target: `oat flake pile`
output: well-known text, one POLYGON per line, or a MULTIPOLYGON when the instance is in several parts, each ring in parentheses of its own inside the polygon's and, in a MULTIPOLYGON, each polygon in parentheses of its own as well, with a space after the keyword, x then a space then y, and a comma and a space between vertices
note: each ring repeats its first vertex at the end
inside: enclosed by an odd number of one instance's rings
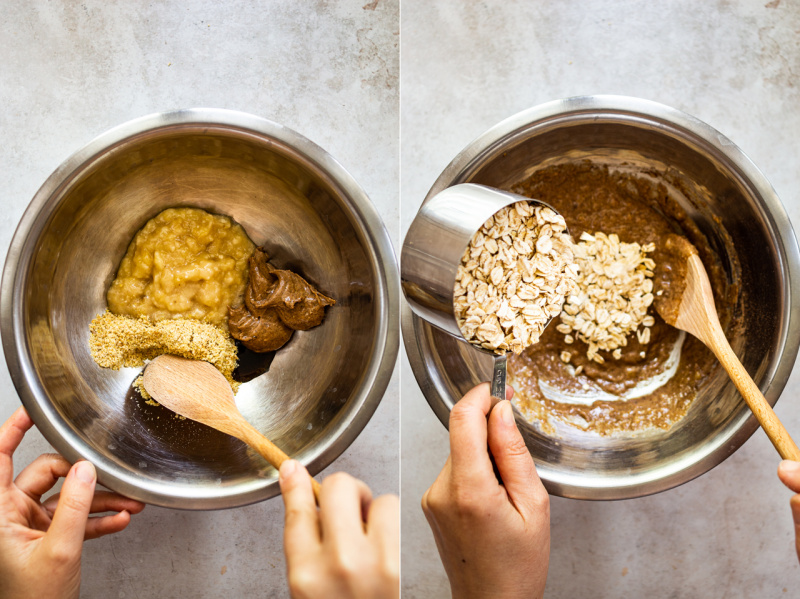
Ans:
MULTIPOLYGON (((618 235, 599 232, 593 235, 584 232, 574 250, 576 261, 579 271, 577 281, 578 291, 568 297, 561 314, 561 323, 556 327, 559 332, 565 334, 565 343, 572 344, 574 339, 573 335, 588 345, 587 355, 589 359, 602 364, 605 360, 598 352, 602 350, 611 351, 613 359, 621 359, 621 347, 627 346, 627 335, 634 332, 641 344, 648 344, 650 337, 650 328, 655 322, 654 317, 647 314, 649 306, 653 303, 653 281, 655 262, 645 254, 655 251, 655 243, 645 244, 620 242, 618 235)), ((562 361, 570 362, 571 353, 566 351, 561 354, 562 361)))
POLYGON ((502 209, 489 219, 473 237, 463 256, 457 273, 454 291, 454 310, 461 332, 469 342, 500 354, 510 351, 519 354, 524 348, 536 343, 549 320, 560 314, 566 296, 576 292, 575 282, 578 276, 578 268, 574 261, 572 242, 567 233, 564 219, 551 209, 528 202, 519 202, 502 209))

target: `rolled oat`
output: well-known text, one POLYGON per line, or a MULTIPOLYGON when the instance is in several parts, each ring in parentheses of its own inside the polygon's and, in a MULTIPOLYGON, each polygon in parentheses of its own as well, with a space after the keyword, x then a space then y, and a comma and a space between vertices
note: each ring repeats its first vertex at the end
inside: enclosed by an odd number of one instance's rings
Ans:
POLYGON ((510 351, 521 353, 524 348, 536 343, 549 320, 560 313, 565 297, 576 292, 577 267, 574 263, 573 244, 567 233, 564 219, 551 209, 529 202, 518 202, 499 211, 485 223, 473 237, 463 256, 457 274, 454 289, 454 312, 463 336, 472 343, 500 354, 510 351))
POLYGON ((599 231, 595 235, 583 233, 578 244, 574 246, 575 261, 580 271, 576 280, 578 291, 567 297, 557 329, 570 344, 574 337, 588 344, 587 357, 601 364, 606 360, 597 352, 603 350, 610 351, 614 359, 621 359, 621 347, 627 346, 627 334, 635 333, 639 342, 644 345, 650 341, 650 328, 655 322, 653 316, 646 314, 653 301, 653 271, 656 263, 645 255, 655 250, 654 244, 622 243, 616 234, 607 235, 599 231))

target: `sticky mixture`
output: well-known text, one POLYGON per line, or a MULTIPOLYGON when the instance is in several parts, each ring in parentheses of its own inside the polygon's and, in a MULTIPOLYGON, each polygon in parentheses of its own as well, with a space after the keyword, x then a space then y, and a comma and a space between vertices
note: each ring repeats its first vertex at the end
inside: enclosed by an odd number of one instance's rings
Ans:
MULTIPOLYGON (((631 433, 655 427, 666 429, 683 417, 695 397, 717 365, 713 355, 696 339, 668 326, 651 306, 647 312, 647 339, 629 332, 626 343, 613 352, 598 348, 596 354, 603 362, 586 356, 590 346, 578 336, 564 333, 573 327, 557 316, 544 332, 538 344, 509 359, 509 382, 516 388, 515 404, 530 421, 539 423, 545 432, 552 433, 556 421, 601 434, 631 433)), ((603 232, 616 235, 620 243, 636 243, 653 251, 646 254, 656 265, 670 262, 667 241, 679 232, 694 244, 708 272, 723 328, 732 326, 732 314, 738 292, 735 281, 730 285, 718 258, 703 235, 669 195, 664 185, 644 177, 611 171, 606 167, 586 162, 552 166, 540 170, 511 191, 547 202, 564 217, 573 237, 578 240, 584 233, 603 232)))
POLYGON ((259 353, 277 350, 289 341, 295 330, 307 330, 321 324, 325 316, 325 308, 335 304, 335 300, 320 293, 304 279, 292 271, 276 269, 269 262, 269 256, 263 248, 256 248, 249 260, 249 280, 242 305, 229 308, 228 324, 231 335, 249 349, 259 353))
POLYGON ((658 290, 655 300, 656 309, 666 322, 674 324, 677 318, 683 294, 686 287, 687 261, 690 257, 698 252, 687 239, 678 235, 669 235, 664 242, 665 256, 661 263, 656 267, 656 286, 658 290))
MULTIPOLYGON (((254 352, 274 351, 284 345, 296 330, 306 330, 319 325, 325 317, 325 308, 334 304, 334 300, 320 293, 296 273, 272 267, 265 249, 254 246, 241 226, 224 216, 214 215, 197 208, 166 209, 146 223, 131 242, 107 293, 108 311, 96 317, 90 324, 90 352, 96 363, 105 368, 140 367, 163 353, 211 363, 225 376, 235 393, 240 384, 232 378, 238 363, 236 338, 254 352)), ((155 403, 145 391, 141 375, 133 385, 148 403, 155 403)))
POLYGON ((207 361, 219 369, 236 392, 239 384, 231 377, 237 364, 237 354, 236 345, 227 332, 220 327, 190 319, 182 318, 164 320, 154 323, 145 317, 135 318, 106 312, 94 318, 90 325, 90 349, 92 357, 99 366, 116 370, 125 367, 143 367, 146 361, 163 354, 172 354, 191 359, 207 361))
POLYGON ((164 210, 145 224, 132 240, 107 293, 107 303, 110 311, 115 314, 137 317, 145 316, 154 321, 170 318, 185 317, 227 328, 227 307, 240 301, 247 281, 247 260, 255 248, 242 227, 226 216, 214 215, 198 208, 175 208, 164 210))

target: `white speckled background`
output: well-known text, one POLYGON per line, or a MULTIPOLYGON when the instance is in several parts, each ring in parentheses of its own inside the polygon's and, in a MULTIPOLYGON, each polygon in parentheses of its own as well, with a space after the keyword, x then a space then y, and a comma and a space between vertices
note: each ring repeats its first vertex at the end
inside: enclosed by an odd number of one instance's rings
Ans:
MULTIPOLYGON (((473 138, 508 116, 544 101, 584 94, 623 94, 651 99, 683 110, 714 126, 743 149, 772 182, 795 224, 800 222, 800 169, 797 162, 800 133, 800 7, 785 0, 699 2, 692 0, 530 2, 526 1, 482 2, 403 0, 401 14, 401 163, 402 228, 405 232, 418 206, 439 173, 473 138)), ((788 492, 776 478, 778 455, 760 430, 731 458, 706 475, 679 488, 647 498, 617 502, 590 503, 554 498, 552 502, 552 556, 546 596, 551 599, 671 598, 696 597, 712 599, 798 596, 800 571, 794 551, 788 492)), ((418 502, 425 488, 433 481, 447 455, 447 434, 420 394, 405 356, 402 360, 403 597, 417 599, 449 596, 448 584, 418 502)), ((796 439, 800 438, 800 375, 794 374, 775 410, 796 439)))
MULTIPOLYGON (((1 1, 0 6, 0 155, 4 183, 0 192, 0 248, 4 257, 19 218, 39 186, 66 157, 106 129, 147 113, 197 106, 228 108, 253 113, 291 127, 329 151, 363 186, 380 213, 396 247, 398 239, 398 2, 394 0, 301 1, 203 1, 107 2, 103 0, 35 2, 1 1)), ((148 507, 123 533, 85 544, 82 597, 89 599, 143 598, 287 597, 282 549, 283 509, 280 498, 245 508, 218 512, 184 512, 148 507)), ((326 472, 345 470, 365 480, 376 493, 399 492, 398 434, 399 383, 395 376, 378 410, 360 437, 326 472)), ((16 457, 17 470, 50 448, 38 432, 29 433, 16 457)), ((20 404, 5 367, 0 367, 0 422, 20 404)))

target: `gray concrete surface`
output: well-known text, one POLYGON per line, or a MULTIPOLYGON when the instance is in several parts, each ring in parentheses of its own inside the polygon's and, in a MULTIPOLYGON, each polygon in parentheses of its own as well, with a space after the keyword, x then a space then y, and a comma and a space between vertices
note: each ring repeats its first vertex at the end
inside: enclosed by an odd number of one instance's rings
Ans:
MULTIPOLYGON (((0 161, 4 174, 0 195, 0 247, 4 256, 19 218, 38 187, 65 158, 101 132, 124 121, 153 112, 196 106, 218 107, 245 111, 283 123, 321 145, 343 164, 368 193, 381 214, 395 244, 398 239, 398 4, 397 0, 320 2, 270 1, 107 2, 99 0, 14 2, 0 1, 0 161)), ((82 596, 88 599, 287 597, 282 550, 282 502, 278 499, 237 510, 189 513, 149 507, 121 534, 87 543, 84 551, 82 596)), ((360 437, 327 471, 345 470, 365 480, 376 493, 399 492, 398 433, 399 382, 395 376, 378 411, 360 437)), ((50 448, 38 432, 29 433, 16 457, 17 470, 50 448)), ((0 370, 0 421, 4 421, 20 403, 4 366, 0 370)))
MULTIPOLYGON (((781 197, 796 227, 800 220, 800 170, 796 153, 800 136, 800 10, 795 3, 780 0, 695 2, 688 0, 531 2, 527 1, 481 2, 403 0, 401 15, 401 228, 405 231, 421 201, 439 173, 468 142, 504 118, 541 102, 582 94, 626 94, 662 102, 699 117, 732 139, 762 169, 781 197)), ((556 498, 552 500, 552 557, 546 595, 549 599, 672 597, 732 598, 797 597, 800 573, 794 550, 787 491, 775 477, 779 458, 763 433, 758 432, 732 457, 702 478, 657 496, 620 502, 589 503, 556 498)), ((417 504, 424 490, 433 481, 447 455, 447 434, 420 394, 405 357, 402 364, 403 597, 409 599, 448 596, 448 587, 431 535, 417 504)), ((776 409, 789 430, 800 438, 800 374, 793 375, 776 409)))
MULTIPOLYGON (((561 2, 424 0, 305 2, 16 2, 0 0, 0 134, 4 184, 0 197, 0 248, 5 253, 17 222, 37 188, 65 157, 105 129, 145 113, 190 106, 211 106, 243 110, 287 124, 331 152, 365 188, 382 215, 397 248, 399 218, 405 230, 422 198, 441 170, 470 140, 508 115, 544 101, 586 93, 617 93, 644 97, 680 108, 708 122, 736 142, 770 178, 795 224, 800 216, 800 171, 795 154, 800 131, 800 9, 786 0, 691 2, 687 0, 561 2), (402 106, 398 113, 398 8, 402 3, 402 106), (399 113, 402 117, 401 151, 396 141, 399 113), (398 204, 398 174, 403 198, 402 216, 398 204)), ((793 552, 788 496, 774 474, 778 458, 763 434, 758 433, 730 459, 700 479, 658 496, 621 502, 591 503, 553 498, 553 544, 547 598, 575 597, 791 597, 798 587, 799 568, 793 552)), ((185 512, 148 507, 124 533, 88 543, 85 548, 83 598, 285 597, 281 503, 275 500, 234 511, 185 512)), ((362 478, 378 493, 398 491, 398 403, 402 383, 403 597, 447 597, 448 584, 417 502, 447 457, 447 434, 423 400, 404 357, 399 371, 368 428, 329 470, 346 470, 362 478)), ((799 375, 793 376, 776 410, 791 431, 800 431, 799 375)), ((7 418, 19 402, 5 368, 0 368, 0 420, 7 418)), ((29 434, 17 456, 18 468, 50 448, 36 432, 29 434)))

